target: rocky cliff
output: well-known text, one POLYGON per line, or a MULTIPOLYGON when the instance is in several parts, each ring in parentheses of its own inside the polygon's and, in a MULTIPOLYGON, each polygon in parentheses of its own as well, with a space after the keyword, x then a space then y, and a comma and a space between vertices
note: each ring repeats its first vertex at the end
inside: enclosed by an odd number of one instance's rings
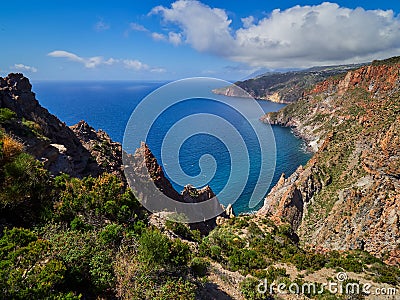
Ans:
POLYGON ((296 230, 303 242, 314 247, 333 249, 362 249, 383 257, 390 263, 400 263, 400 137, 400 58, 393 58, 385 61, 376 61, 371 64, 319 83, 299 100, 276 113, 269 113, 261 119, 272 124, 292 127, 295 132, 306 139, 315 154, 305 167, 301 167, 288 178, 283 177, 266 198, 263 208, 257 214, 267 216, 279 222, 289 222, 296 230))
POLYGON ((104 131, 97 132, 85 122, 81 122, 70 128, 40 105, 32 91, 32 86, 27 78, 18 73, 13 73, 4 78, 0 78, 0 106, 3 113, 9 116, 1 121, 1 127, 15 139, 23 143, 26 151, 44 163, 45 167, 54 174, 65 173, 75 177, 96 176, 104 172, 117 173, 122 179, 122 162, 121 145, 112 141, 104 131))
POLYGON ((311 88, 317 83, 323 81, 331 76, 338 75, 345 73, 349 70, 358 67, 362 65, 340 65, 342 66, 314 67, 309 69, 297 71, 268 73, 255 78, 236 82, 234 85, 218 89, 213 90, 214 93, 228 96, 249 98, 250 97, 257 99, 281 103, 291 103, 299 99, 305 91, 311 88))

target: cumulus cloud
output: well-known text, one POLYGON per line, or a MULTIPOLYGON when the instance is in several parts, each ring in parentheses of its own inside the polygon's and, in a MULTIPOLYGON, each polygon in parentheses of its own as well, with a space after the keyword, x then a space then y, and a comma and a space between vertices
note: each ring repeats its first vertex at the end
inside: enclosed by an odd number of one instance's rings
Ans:
POLYGON ((340 6, 334 3, 325 2, 319 5, 309 6, 297 6, 284 10, 275 10, 266 17, 255 23, 255 19, 251 16, 242 19, 243 27, 238 29, 233 29, 229 18, 225 10, 208 6, 196 0, 178 0, 169 7, 159 6, 152 9, 150 15, 156 14, 161 15, 163 23, 176 25, 179 29, 180 39, 198 51, 212 53, 239 62, 254 66, 279 67, 291 67, 344 62, 357 62, 394 55, 400 51, 400 17, 390 10, 366 10, 362 8, 351 9, 340 6))
POLYGON ((254 24, 255 20, 256 19, 252 16, 247 16, 249 17, 241 18, 241 19, 244 28, 248 28, 252 25, 254 24))
POLYGON ((217 8, 211 8, 197 1, 191 1, 182 0, 172 3, 171 8, 167 8, 159 5, 151 10, 150 15, 157 14, 161 14, 165 22, 169 22, 177 24, 182 31, 181 33, 184 38, 186 43, 190 44, 196 50, 204 52, 211 52, 217 54, 222 54, 226 55, 227 47, 234 42, 230 28, 231 20, 229 20, 225 11, 217 8))
POLYGON ((22 64, 14 64, 14 66, 10 68, 13 69, 20 71, 30 72, 35 73, 37 72, 37 68, 30 66, 22 64))
POLYGON ((92 69, 102 65, 109 65, 109 66, 117 64, 124 66, 125 68, 132 69, 137 71, 141 71, 160 72, 159 70, 166 70, 161 68, 156 67, 154 68, 138 60, 126 59, 117 59, 113 58, 105 59, 101 56, 97 56, 86 58, 77 55, 73 53, 62 50, 57 50, 46 54, 49 56, 57 58, 64 58, 70 61, 77 62, 83 64, 85 68, 92 69))

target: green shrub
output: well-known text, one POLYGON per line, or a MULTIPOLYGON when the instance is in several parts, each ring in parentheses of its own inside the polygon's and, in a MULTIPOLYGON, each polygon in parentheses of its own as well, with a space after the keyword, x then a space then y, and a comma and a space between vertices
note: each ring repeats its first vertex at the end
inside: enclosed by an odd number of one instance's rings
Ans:
POLYGON ((109 220, 124 223, 131 222, 134 218, 136 213, 140 212, 140 204, 135 198, 130 190, 125 190, 123 184, 116 176, 109 174, 104 174, 97 178, 88 177, 81 180, 76 178, 69 178, 66 176, 56 178, 56 185, 60 190, 60 198, 56 206, 56 215, 58 220, 69 222, 77 215, 81 215, 84 219, 86 223, 96 226, 103 225, 109 220))
POLYGON ((196 257, 192 259, 192 260, 190 263, 190 268, 193 273, 197 276, 198 276, 202 277, 206 275, 208 270, 209 264, 209 262, 203 258, 196 257))
POLYGON ((32 232, 26 229, 14 228, 9 230, 5 229, 4 234, 0 240, 0 288, 2 296, 7 299, 35 299, 48 297, 52 295, 56 286, 62 283, 66 269, 63 262, 53 257, 51 244, 48 241, 40 239, 32 232))
POLYGON ((68 287, 74 290, 80 290, 84 289, 87 293, 96 293, 107 288, 112 288, 115 283, 112 265, 113 249, 101 241, 98 232, 94 231, 64 231, 60 228, 57 233, 51 233, 50 240, 53 246, 53 254, 57 256, 66 266, 65 279, 68 283, 68 287))
POLYGON ((188 244, 184 242, 183 242, 179 239, 174 239, 170 245, 169 261, 174 265, 177 267, 180 266, 185 266, 187 265, 190 258, 190 249, 188 244))
POLYGON ((222 256, 221 257, 222 251, 222 250, 220 246, 216 245, 212 245, 210 248, 210 252, 211 258, 218 260, 216 261, 221 260, 222 256))
POLYGON ((93 229, 91 225, 86 224, 83 218, 79 216, 76 216, 70 223, 71 229, 74 230, 83 231, 93 229))
POLYGON ((99 251, 92 256, 89 263, 89 268, 90 266, 89 272, 91 276, 91 282, 94 286, 96 291, 103 292, 107 289, 112 288, 115 284, 115 279, 113 271, 112 263, 113 259, 113 254, 111 250, 107 249, 108 250, 99 251))
POLYGON ((394 266, 390 266, 382 264, 375 264, 371 269, 372 272, 375 273, 374 281, 382 283, 385 283, 393 285, 398 285, 400 282, 400 269, 394 266))
POLYGON ((169 258, 170 242, 168 238, 157 230, 147 229, 143 233, 139 239, 138 253, 142 262, 147 266, 152 267, 161 266, 167 262, 169 258))
POLYGON ((106 226, 100 231, 99 236, 99 240, 104 243, 107 244, 111 245, 115 247, 120 244, 121 241, 123 237, 123 228, 121 225, 115 224, 111 224, 106 226))
POLYGON ((249 300, 257 300, 272 299, 268 293, 261 293, 258 291, 258 287, 261 282, 261 281, 251 277, 246 277, 240 284, 240 290, 244 297, 249 300))
POLYGON ((16 113, 13 111, 7 108, 0 108, 0 123, 3 123, 8 121, 11 120, 16 117, 16 113))
POLYGON ((0 211, 10 223, 26 226, 39 221, 42 217, 45 209, 50 207, 53 195, 53 191, 49 174, 46 170, 44 170, 41 164, 31 156, 25 153, 21 153, 10 161, 6 163, 0 171, 0 211))

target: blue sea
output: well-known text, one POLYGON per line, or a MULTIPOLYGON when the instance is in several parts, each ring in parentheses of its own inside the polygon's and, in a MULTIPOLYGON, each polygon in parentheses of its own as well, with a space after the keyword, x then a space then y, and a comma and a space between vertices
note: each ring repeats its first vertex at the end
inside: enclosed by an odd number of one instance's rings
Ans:
MULTIPOLYGON (((293 135, 290 129, 272 125, 272 132, 275 141, 276 151, 269 151, 269 155, 274 155, 274 169, 270 163, 267 168, 266 181, 272 181, 264 187, 260 182, 264 180, 260 173, 263 152, 257 142, 257 137, 240 114, 221 102, 232 103, 234 107, 246 109, 250 100, 246 99, 212 95, 217 101, 201 98, 196 98, 185 101, 173 106, 161 114, 150 128, 146 141, 150 148, 172 182, 175 189, 181 191, 184 185, 189 183, 199 187, 204 186, 207 182, 216 194, 221 192, 222 198, 218 195, 220 201, 225 205, 232 202, 228 195, 238 193, 239 197, 234 201, 233 207, 236 214, 253 212, 260 208, 263 203, 262 199, 276 183, 283 172, 288 176, 294 172, 299 165, 303 165, 310 159, 311 154, 307 152, 304 142, 293 135), (238 129, 243 137, 250 159, 250 167, 241 191, 234 190, 242 181, 243 174, 232 175, 232 171, 239 163, 239 169, 243 162, 232 163, 232 154, 224 139, 235 142, 231 136, 219 138, 200 132, 195 135, 188 136, 186 140, 180 144, 179 150, 176 154, 176 143, 163 144, 164 137, 168 134, 169 130, 177 121, 199 113, 216 114, 227 120, 238 129), (206 178, 206 182, 194 180, 203 172, 203 163, 208 166, 207 161, 214 168, 210 168, 212 174, 206 178), (254 195, 254 190, 262 186, 261 193, 257 194, 257 206, 249 205, 249 201, 254 195), (183 182, 174 178, 178 174, 183 173, 195 182, 183 182), (226 189, 228 182, 235 183, 233 188, 226 189), (167 160, 169 159, 179 162, 179 166, 167 160)), ((33 83, 33 89, 40 104, 69 125, 73 125, 81 120, 87 121, 93 128, 105 130, 113 140, 123 143, 125 130, 132 113, 145 98, 160 87, 164 86, 165 82, 135 81, 80 82, 76 81, 63 82, 59 81, 39 81, 33 83)), ((268 101, 257 101, 261 109, 260 118, 262 113, 276 111, 284 107, 284 104, 273 103, 268 101)), ((267 125, 260 123, 256 126, 265 130, 266 137, 269 131, 267 125)), ((131 153, 135 149, 126 149, 125 143, 123 147, 131 153)), ((210 121, 208 125, 211 129, 214 124, 210 121)), ((267 148, 272 146, 273 142, 267 148)))

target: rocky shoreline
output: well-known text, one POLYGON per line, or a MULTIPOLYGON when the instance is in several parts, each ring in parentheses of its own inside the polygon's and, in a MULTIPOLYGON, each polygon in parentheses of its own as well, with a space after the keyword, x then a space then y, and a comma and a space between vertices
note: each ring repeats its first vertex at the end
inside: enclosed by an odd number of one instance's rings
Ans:
POLYGON ((386 261, 393 264, 400 263, 397 242, 400 238, 399 212, 400 196, 399 134, 399 74, 400 66, 399 59, 393 58, 387 61, 379 62, 350 71, 344 76, 332 78, 320 83, 296 102, 287 106, 278 112, 269 113, 260 119, 273 125, 291 127, 294 133, 306 141, 314 154, 305 167, 300 166, 288 179, 283 175, 277 184, 266 197, 263 208, 256 215, 270 218, 276 222, 288 222, 295 229, 303 242, 311 247, 318 247, 334 250, 356 249, 365 250, 379 256, 389 253, 386 261))

